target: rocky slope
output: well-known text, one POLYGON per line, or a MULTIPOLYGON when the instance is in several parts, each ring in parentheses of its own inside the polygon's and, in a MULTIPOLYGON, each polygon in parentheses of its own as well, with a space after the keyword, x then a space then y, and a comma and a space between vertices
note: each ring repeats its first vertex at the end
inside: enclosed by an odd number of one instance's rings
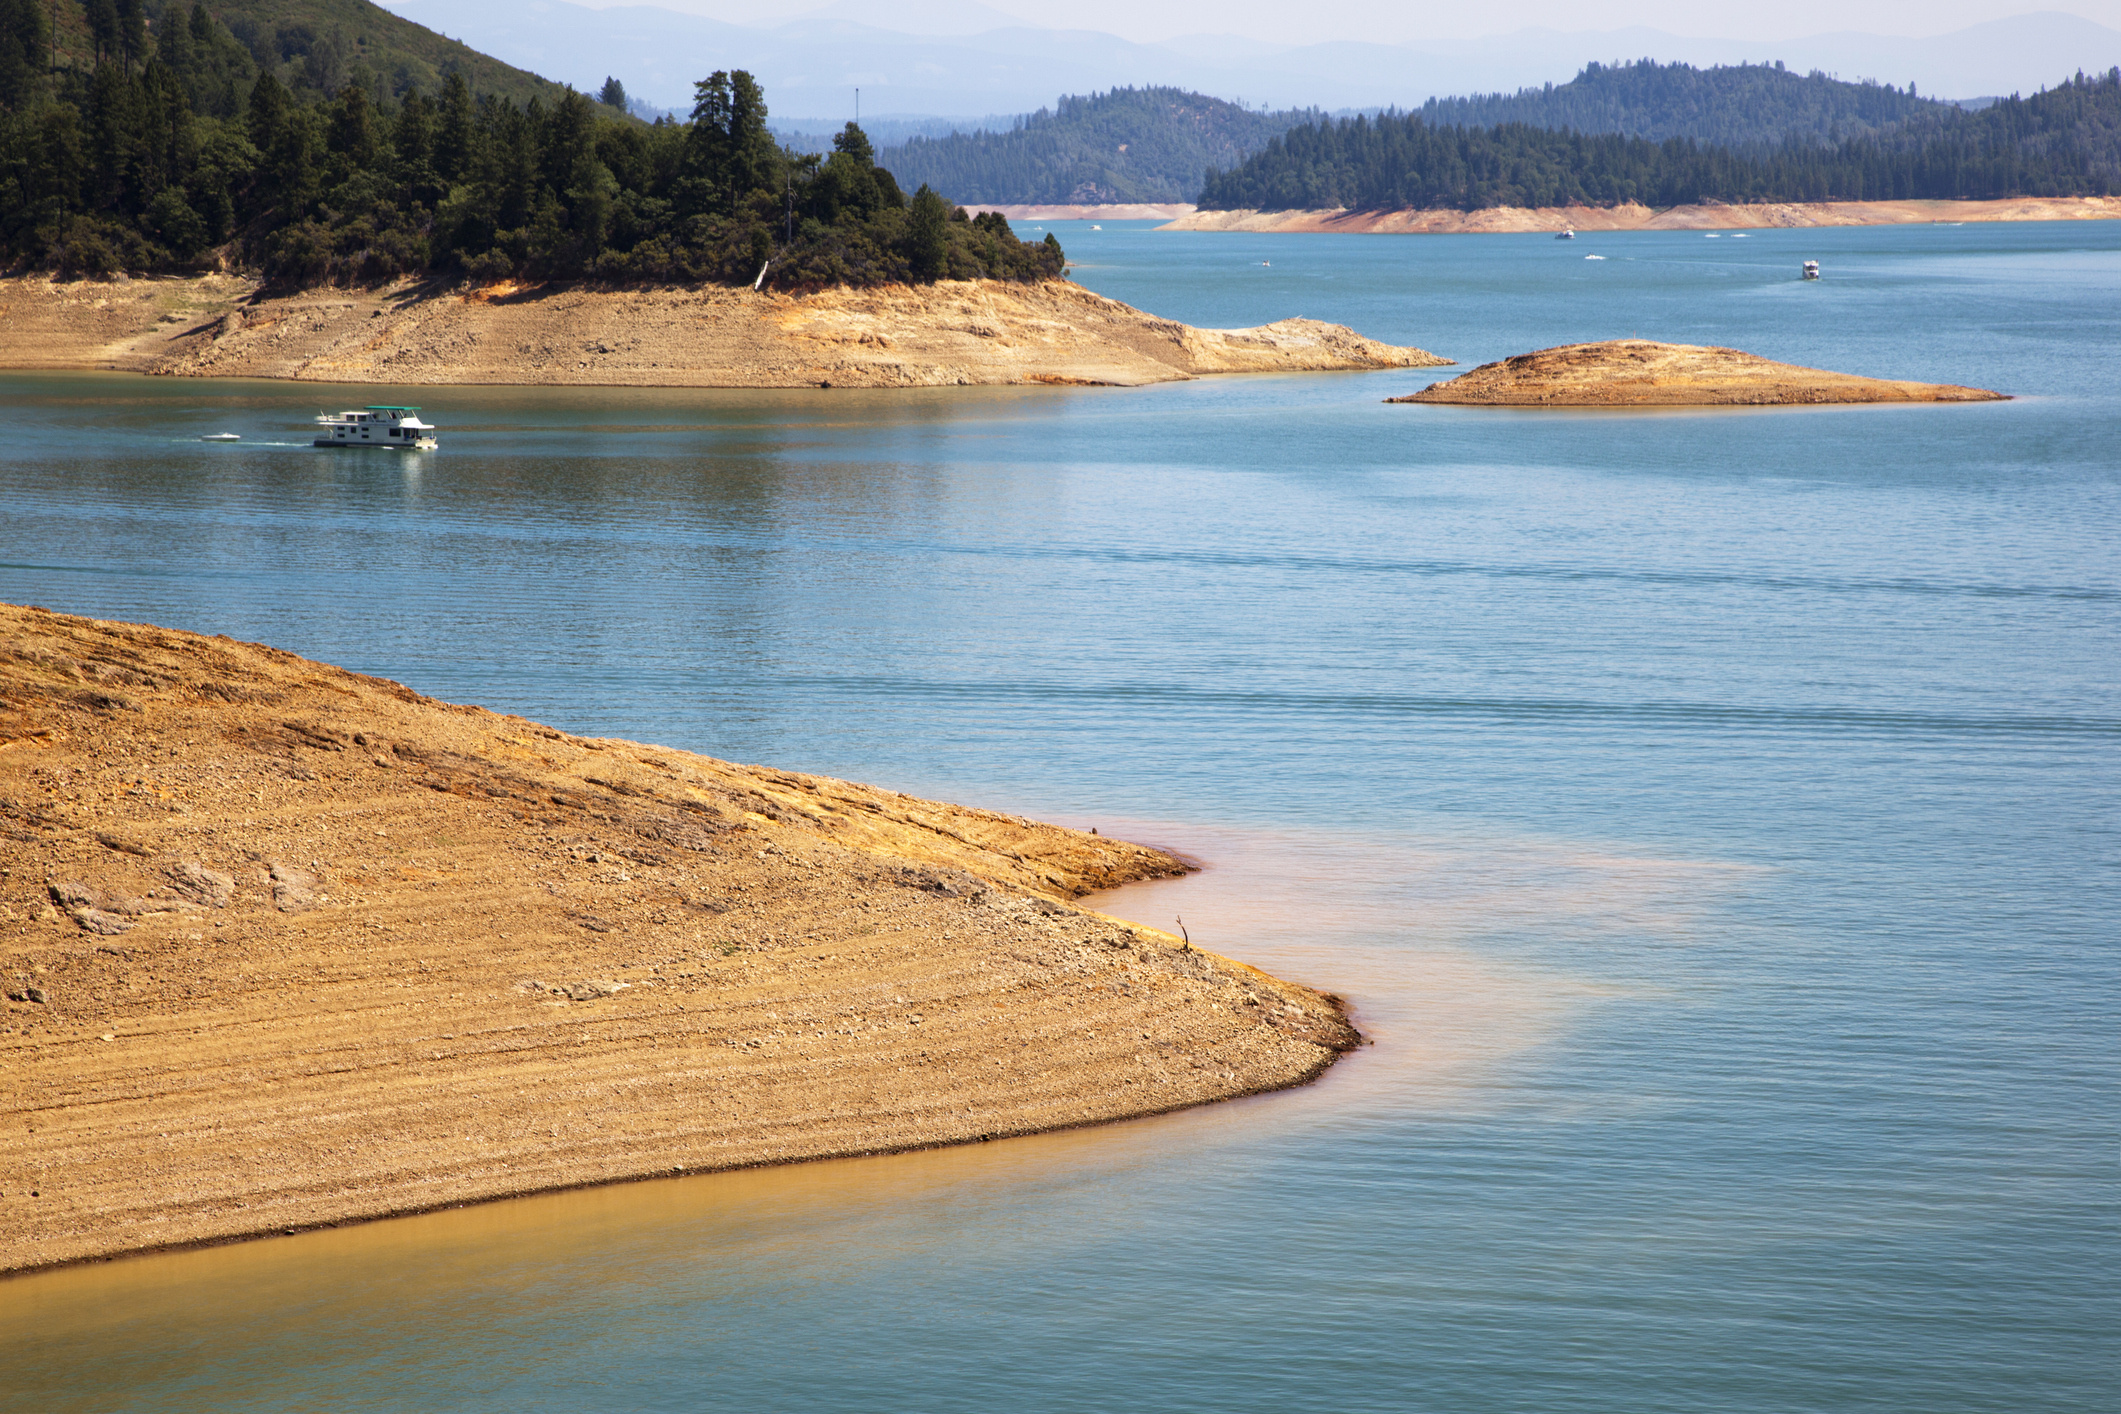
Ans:
POLYGON ((448 290, 407 285, 372 291, 325 290, 277 296, 231 276, 194 279, 63 283, 36 276, 0 281, 0 368, 110 368, 182 376, 255 377, 382 385, 501 384, 738 387, 889 387, 1048 383, 1132 386, 1222 373, 1426 367, 1450 362, 1421 350, 1380 344, 1337 325, 1296 318, 1244 330, 1205 330, 1161 319, 1062 281, 1031 285, 983 281, 785 295, 719 287, 608 291, 566 286, 448 290))
POLYGON ((297 1229, 578 1184, 968 1141, 1154 1113, 1301 1083, 1357 1042, 1336 1000, 1072 903, 1086 891, 1183 871, 1180 860, 1144 846, 846 782, 557 731, 247 643, 0 605, 0 1227, 0 1270, 297 1229))
POLYGON ((1549 348, 1487 364, 1415 393, 1385 401, 1516 407, 1623 407, 1993 401, 2008 397, 1992 391, 1955 385, 1874 379, 1781 363, 1729 348, 1617 340, 1549 348))

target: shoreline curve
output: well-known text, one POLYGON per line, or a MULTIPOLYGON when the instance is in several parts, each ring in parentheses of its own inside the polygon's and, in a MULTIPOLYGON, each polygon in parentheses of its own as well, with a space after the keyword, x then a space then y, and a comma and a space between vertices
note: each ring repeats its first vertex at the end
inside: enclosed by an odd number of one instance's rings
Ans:
POLYGON ((1181 858, 1145 845, 849 782, 563 732, 228 638, 0 606, 0 855, 0 1018, 10 1097, 0 1135, 0 1215, 12 1236, 0 1272, 21 1273, 647 1178, 911 1151, 1148 1117, 1310 1083, 1361 1041, 1342 1000, 1074 902, 1116 884, 1188 872, 1181 858))

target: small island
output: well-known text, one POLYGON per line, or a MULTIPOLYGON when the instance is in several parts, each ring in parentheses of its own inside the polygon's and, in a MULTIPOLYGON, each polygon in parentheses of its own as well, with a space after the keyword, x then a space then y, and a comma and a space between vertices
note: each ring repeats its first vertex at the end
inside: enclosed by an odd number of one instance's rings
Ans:
POLYGON ((1735 349, 1629 339, 1568 345, 1530 352, 1480 366, 1460 376, 1386 402, 1511 407, 1635 408, 2001 401, 2007 394, 1966 386, 1871 378, 1777 362, 1735 349))
POLYGON ((0 1272, 277 1233, 585 1184, 961 1143, 1146 1115, 1301 1084, 1359 1043, 1339 1000, 1076 903, 1084 893, 1188 870, 1170 853, 1106 836, 813 775, 560 732, 249 643, 0 605, 0 834, 9 868, 0 871, 0 1058, 11 1098, 0 1134, 0 1272))

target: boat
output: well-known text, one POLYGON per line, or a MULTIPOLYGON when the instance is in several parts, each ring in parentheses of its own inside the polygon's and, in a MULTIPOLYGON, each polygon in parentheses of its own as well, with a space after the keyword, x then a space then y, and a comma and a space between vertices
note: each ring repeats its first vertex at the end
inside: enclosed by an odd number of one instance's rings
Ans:
POLYGON ((205 442, 232 442, 241 440, 240 434, 230 433, 205 434, 198 439, 205 442))
POLYGON ((326 432, 316 438, 313 445, 320 447, 374 447, 397 450, 432 450, 438 447, 434 427, 418 418, 419 407, 373 404, 365 409, 344 411, 337 414, 319 413, 314 420, 326 432))
POLYGON ((1820 266, 1818 260, 1805 260, 1802 267, 1802 279, 1809 281, 1820 279, 1820 266))
POLYGON ((1555 239, 1560 240, 1572 240, 1576 238, 1576 234, 1572 228, 1566 228, 1556 235, 1555 239))

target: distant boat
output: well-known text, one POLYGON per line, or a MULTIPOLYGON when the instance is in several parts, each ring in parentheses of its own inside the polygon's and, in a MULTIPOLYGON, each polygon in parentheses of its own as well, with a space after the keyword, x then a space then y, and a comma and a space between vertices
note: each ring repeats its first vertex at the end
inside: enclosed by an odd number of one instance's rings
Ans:
POLYGON ((438 447, 434 426, 421 421, 417 415, 419 408, 393 405, 373 405, 364 409, 347 411, 335 415, 320 412, 314 420, 327 433, 317 437, 312 444, 318 447, 372 447, 395 450, 432 450, 438 447))
POLYGON ((1721 233, 1706 233, 1704 238, 1713 239, 1721 238, 1721 233))
POLYGON ((1263 260, 1261 263, 1262 267, 1270 267, 1271 262, 1263 260))
POLYGON ((1809 281, 1820 279, 1820 266, 1818 260, 1805 260, 1802 267, 1802 279, 1809 281))
POLYGON ((1748 233, 1739 232, 1737 233, 1732 233, 1731 238, 1736 239, 1744 239, 1748 238, 1748 233))
POLYGON ((240 434, 232 433, 206 434, 198 439, 207 442, 232 442, 241 440, 240 434))
POLYGON ((1092 229, 1094 231, 1101 231, 1102 229, 1101 225, 1093 224, 1092 229))
POLYGON ((1566 228, 1556 235, 1555 239, 1560 240, 1575 240, 1576 234, 1572 228, 1566 228))
POLYGON ((1588 261, 1602 261, 1608 258, 1597 254, 1588 254, 1583 258, 1588 261))

